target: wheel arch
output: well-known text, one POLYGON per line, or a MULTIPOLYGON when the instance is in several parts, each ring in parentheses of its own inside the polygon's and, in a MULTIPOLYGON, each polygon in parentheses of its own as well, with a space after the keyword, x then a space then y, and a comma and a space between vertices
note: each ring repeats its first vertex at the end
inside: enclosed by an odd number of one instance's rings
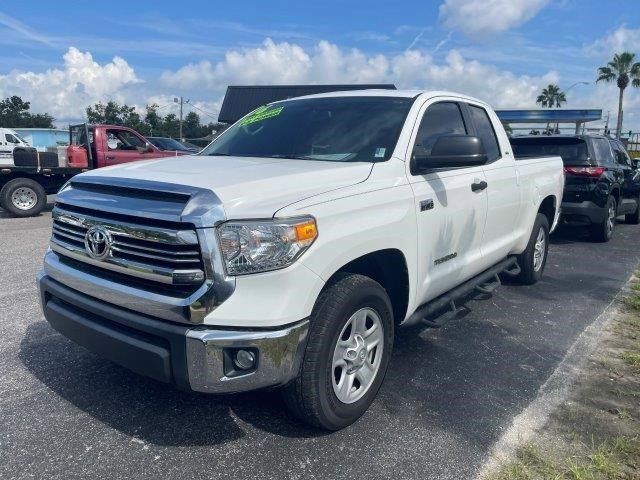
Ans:
POLYGON ((614 184, 612 187, 610 195, 614 197, 618 206, 620 205, 620 187, 618 184, 614 184))
POLYGON ((371 278, 382 285, 389 296, 393 309, 395 323, 398 324, 403 321, 406 315, 409 303, 409 273, 405 255, 401 250, 394 248, 388 248, 370 252, 354 259, 343 265, 334 272, 325 284, 325 289, 346 274, 360 274, 371 278))
POLYGON ((552 228, 554 222, 557 209, 557 199, 555 195, 547 195, 542 201, 538 209, 538 213, 542 213, 547 219, 549 224, 549 228, 552 228))

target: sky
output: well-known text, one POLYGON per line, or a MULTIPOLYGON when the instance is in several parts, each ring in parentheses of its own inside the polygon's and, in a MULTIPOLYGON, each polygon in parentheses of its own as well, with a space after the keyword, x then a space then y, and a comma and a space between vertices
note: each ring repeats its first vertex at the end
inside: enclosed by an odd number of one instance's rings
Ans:
MULTIPOLYGON (((154 1, 138 0, 99 2, 34 0, 21 2, 0 2, 0 97, 18 95, 31 103, 34 112, 51 112, 60 127, 83 118, 86 105, 113 100, 143 108, 146 104, 157 103, 162 114, 178 112, 172 98, 179 96, 189 100, 185 111, 195 110, 204 121, 215 121, 227 85, 314 83, 393 83, 399 88, 451 90, 475 96, 499 108, 535 108, 535 98, 543 87, 554 82, 567 92, 566 108, 600 108, 611 113, 610 125, 616 125, 618 90, 615 85, 595 84, 598 67, 607 63, 615 53, 626 50, 636 53, 640 62, 640 0, 501 0, 317 1, 154 1)), ((640 130, 640 88, 625 91, 624 130, 640 130)))

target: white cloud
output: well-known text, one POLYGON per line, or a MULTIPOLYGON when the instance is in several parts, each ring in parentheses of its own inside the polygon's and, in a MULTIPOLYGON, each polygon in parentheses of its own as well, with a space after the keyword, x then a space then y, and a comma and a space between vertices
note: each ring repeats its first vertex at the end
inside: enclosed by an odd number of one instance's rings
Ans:
POLYGON ((321 41, 311 48, 304 48, 294 43, 278 42, 268 39, 256 47, 227 51, 220 61, 203 61, 187 65, 175 71, 165 71, 159 79, 146 78, 143 84, 133 69, 123 58, 117 57, 104 65, 95 61, 89 52, 81 52, 73 47, 64 55, 64 66, 39 73, 14 71, 0 77, 0 98, 16 94, 31 102, 35 112, 50 112, 62 126, 66 121, 82 119, 86 106, 101 101, 113 100, 137 106, 143 114, 145 104, 156 103, 163 107, 161 113, 177 112, 177 106, 173 104, 173 97, 182 95, 191 100, 185 111, 196 110, 205 122, 214 119, 203 112, 216 115, 227 86, 235 84, 356 83, 394 83, 400 88, 409 88, 459 91, 482 99, 500 108, 534 107, 536 94, 546 84, 559 82, 559 76, 554 70, 539 76, 520 75, 468 58, 456 49, 449 50, 442 61, 436 61, 431 54, 416 49, 392 55, 368 54, 356 49, 345 49, 326 41, 321 41))
POLYGON ((60 121, 83 118, 85 106, 98 102, 111 99, 122 101, 123 97, 122 92, 124 87, 139 82, 132 67, 123 59, 116 56, 108 63, 101 65, 94 60, 89 52, 82 52, 71 46, 64 56, 64 68, 49 69, 42 73, 13 71, 5 75, 0 75, 0 98, 17 95, 32 103, 32 111, 37 112, 47 111, 60 121))
MULTIPOLYGON (((604 37, 599 39, 585 47, 585 53, 595 57, 607 58, 612 57, 616 53, 620 53, 625 51, 636 52, 640 51, 640 29, 630 29, 622 25, 604 37)), ((636 60, 640 61, 640 57, 636 60)))
POLYGON ((450 50, 443 63, 436 63, 431 55, 415 50, 411 50, 392 56, 378 54, 368 55, 356 49, 346 50, 326 41, 320 41, 314 48, 306 50, 299 46, 285 42, 277 44, 268 38, 260 47, 229 51, 219 63, 206 61, 187 65, 176 71, 166 71, 160 79, 168 87, 197 91, 203 94, 203 89, 221 95, 228 84, 346 83, 394 83, 400 88, 438 89, 455 90, 479 97, 501 107, 534 106, 535 96, 542 86, 558 81, 558 75, 553 71, 539 77, 519 75, 464 58, 458 50, 450 50))
POLYGON ((446 0, 439 8, 440 19, 446 27, 460 31, 465 34, 474 37, 484 37, 516 27, 533 18, 550 0, 446 0))

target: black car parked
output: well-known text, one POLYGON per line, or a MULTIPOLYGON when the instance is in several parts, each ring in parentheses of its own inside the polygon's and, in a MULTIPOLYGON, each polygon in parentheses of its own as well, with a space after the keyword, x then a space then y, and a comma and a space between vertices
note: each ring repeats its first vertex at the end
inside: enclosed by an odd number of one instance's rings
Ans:
POLYGON ((510 139, 515 156, 558 155, 563 159, 565 175, 565 186, 562 206, 562 220, 564 224, 589 226, 594 239, 607 242, 613 234, 618 216, 625 215, 626 223, 640 224, 640 172, 636 170, 621 141, 598 135, 574 135, 572 136, 538 136, 516 137, 510 139))

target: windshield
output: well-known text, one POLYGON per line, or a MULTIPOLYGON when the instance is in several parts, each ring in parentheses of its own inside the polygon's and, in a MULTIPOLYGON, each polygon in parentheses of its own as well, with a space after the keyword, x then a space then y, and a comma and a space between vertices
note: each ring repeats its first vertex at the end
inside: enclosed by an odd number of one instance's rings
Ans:
POLYGON ((176 140, 171 138, 155 137, 151 137, 153 138, 149 138, 150 142, 154 144, 157 147, 163 150, 185 150, 184 146, 176 140))
POLYGON ((521 138, 512 138, 511 143, 515 157, 544 156, 560 156, 565 165, 579 165, 588 163, 588 152, 587 145, 584 139, 569 137, 565 138, 551 137, 540 137, 536 138, 526 137, 521 138))
POLYGON ((301 159, 306 160, 378 162, 387 160, 392 154, 406 116, 413 99, 398 97, 329 97, 283 101, 261 107, 243 118, 202 151, 200 155, 222 155, 301 159))

